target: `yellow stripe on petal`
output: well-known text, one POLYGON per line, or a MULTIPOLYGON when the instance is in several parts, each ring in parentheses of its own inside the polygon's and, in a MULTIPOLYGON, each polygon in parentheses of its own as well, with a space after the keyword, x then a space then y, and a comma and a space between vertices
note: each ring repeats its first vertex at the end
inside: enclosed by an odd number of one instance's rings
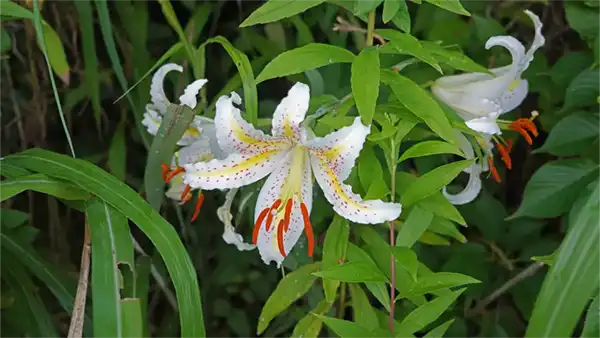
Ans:
POLYGON ((279 150, 271 150, 251 156, 241 162, 230 167, 225 167, 220 170, 216 170, 208 172, 200 173, 201 175, 210 177, 213 176, 224 176, 239 173, 254 167, 260 165, 271 157, 279 152, 279 150))

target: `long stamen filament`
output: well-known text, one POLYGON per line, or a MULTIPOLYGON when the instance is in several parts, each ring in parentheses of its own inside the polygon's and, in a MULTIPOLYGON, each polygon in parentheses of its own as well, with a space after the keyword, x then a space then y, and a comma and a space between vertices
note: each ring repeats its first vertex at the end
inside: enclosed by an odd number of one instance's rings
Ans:
POLYGON ((166 177, 165 180, 166 183, 170 181, 178 174, 185 172, 185 169, 181 167, 179 167, 169 173, 166 177))
POLYGON ((493 161, 493 157, 489 156, 488 159, 488 163, 491 173, 495 180, 499 183, 503 182, 502 181, 496 167, 495 166, 493 161))
POLYGON ((204 194, 202 193, 200 193, 198 197, 198 199, 196 203, 195 208, 193 215, 191 219, 191 222, 194 222, 197 218, 204 201, 204 194))
POLYGON ((191 187, 190 185, 186 185, 184 188, 180 197, 181 201, 179 204, 179 205, 183 205, 184 204, 191 199, 191 196, 188 195, 191 189, 191 187))

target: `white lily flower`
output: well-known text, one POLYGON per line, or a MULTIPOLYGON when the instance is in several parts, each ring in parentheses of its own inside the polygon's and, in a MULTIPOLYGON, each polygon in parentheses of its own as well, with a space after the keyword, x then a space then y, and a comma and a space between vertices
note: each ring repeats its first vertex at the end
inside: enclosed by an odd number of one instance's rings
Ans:
MULTIPOLYGON (((152 78, 150 94, 152 103, 146 104, 146 111, 143 117, 142 124, 146 127, 148 132, 152 135, 156 135, 160 126, 163 116, 167 113, 167 108, 171 103, 166 96, 163 86, 165 76, 171 71, 175 70, 179 72, 183 72, 183 67, 176 64, 170 63, 162 66, 156 71, 152 78)), ((200 90, 208 81, 205 79, 198 79, 190 84, 186 87, 183 94, 179 98, 180 104, 185 105, 194 110, 197 104, 196 96, 200 90)), ((199 133, 203 119, 199 116, 195 116, 191 124, 177 144, 181 146, 190 145, 199 138, 199 133)))
POLYGON ((396 219, 401 214, 401 205, 377 200, 364 201, 343 182, 349 175, 371 126, 364 126, 357 117, 352 126, 345 127, 324 137, 309 137, 310 132, 302 125, 309 103, 309 87, 303 83, 296 83, 275 110, 273 121, 272 136, 264 134, 242 119, 239 109, 233 105, 242 103, 240 97, 233 92, 230 97, 223 96, 217 101, 215 122, 217 139, 222 149, 229 154, 225 159, 185 165, 185 184, 206 190, 217 189, 231 189, 249 185, 269 175, 260 192, 255 210, 255 225, 253 233, 253 241, 257 246, 265 264, 275 261, 279 267, 304 230, 308 240, 308 253, 311 257, 314 247, 314 238, 309 216, 312 205, 313 174, 327 199, 338 214, 356 223, 380 223, 396 219))
MULTIPOLYGON (((435 96, 455 110, 466 122, 467 126, 473 130, 488 134, 501 134, 501 129, 497 122, 499 116, 511 111, 521 104, 528 92, 528 80, 521 79, 521 74, 527 69, 537 50, 544 45, 545 40, 541 32, 542 24, 538 16, 527 10, 525 12, 533 21, 535 28, 535 38, 530 48, 526 53, 524 45, 512 36, 494 36, 487 40, 485 47, 489 49, 494 46, 502 46, 510 51, 512 58, 512 64, 504 67, 489 69, 493 75, 482 73, 471 73, 441 77, 432 86, 432 91, 435 96)), ((511 130, 520 127, 511 125, 511 130)))

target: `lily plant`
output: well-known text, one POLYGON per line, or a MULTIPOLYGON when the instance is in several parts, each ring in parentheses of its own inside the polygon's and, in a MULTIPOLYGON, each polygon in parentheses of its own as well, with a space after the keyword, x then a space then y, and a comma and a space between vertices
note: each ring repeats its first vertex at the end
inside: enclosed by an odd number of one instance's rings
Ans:
MULTIPOLYGON (((528 91, 528 81, 521 78, 522 73, 526 70, 533 59, 536 51, 546 43, 542 33, 542 24, 538 16, 530 11, 523 11, 533 22, 535 30, 534 40, 530 48, 526 51, 524 45, 512 36, 496 36, 489 38, 485 46, 487 50, 495 46, 502 46, 510 52, 512 59, 512 64, 502 67, 489 69, 490 74, 484 73, 469 73, 442 77, 436 80, 431 88, 432 92, 436 97, 454 110, 463 119, 468 127, 480 135, 479 142, 486 155, 487 161, 481 161, 466 170, 471 176, 464 191, 456 195, 452 195, 443 190, 446 196, 453 204, 463 204, 472 201, 477 195, 481 189, 479 174, 489 170, 496 181, 501 182, 501 178, 494 164, 492 152, 495 144, 503 161, 508 169, 512 168, 510 153, 512 149, 512 140, 505 141, 500 135, 503 130, 514 130, 521 134, 528 144, 532 144, 532 136, 538 136, 538 130, 533 120, 539 115, 534 110, 530 118, 520 118, 514 121, 500 120, 500 116, 513 110, 521 104, 527 95, 528 91)), ((473 153, 472 145, 463 137, 463 150, 464 154, 473 153)))
POLYGON ((303 123, 308 108, 310 96, 308 85, 296 83, 276 108, 272 122, 272 135, 267 135, 245 121, 236 105, 241 104, 241 98, 235 93, 220 97, 216 104, 216 136, 220 147, 228 154, 227 158, 187 164, 177 170, 185 173, 184 183, 192 188, 205 190, 238 188, 258 181, 268 176, 259 193, 254 215, 255 223, 252 237, 253 243, 257 246, 262 259, 267 265, 274 260, 279 267, 304 232, 308 242, 308 256, 312 256, 314 249, 314 236, 310 216, 313 200, 313 176, 321 188, 327 201, 332 204, 334 211, 353 222, 368 224, 382 223, 396 219, 401 214, 401 204, 389 203, 378 200, 364 200, 352 191, 352 187, 342 182, 348 177, 370 130, 370 126, 364 126, 358 117, 351 126, 344 127, 324 137, 317 137, 303 123))

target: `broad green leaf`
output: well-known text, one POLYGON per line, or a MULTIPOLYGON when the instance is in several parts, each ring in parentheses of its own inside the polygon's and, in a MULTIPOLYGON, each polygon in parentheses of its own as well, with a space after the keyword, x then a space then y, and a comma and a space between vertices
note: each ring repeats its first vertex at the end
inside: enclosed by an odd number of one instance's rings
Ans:
POLYGON ((468 284, 481 283, 479 280, 463 274, 448 272, 437 272, 439 273, 434 273, 424 276, 420 276, 417 283, 414 288, 406 292, 406 297, 412 297, 429 293, 433 293, 440 290, 449 288, 468 284))
POLYGON ((425 338, 442 338, 447 330, 454 321, 455 319, 453 318, 441 324, 428 332, 424 337, 425 338))
POLYGON ((576 76, 589 69, 593 62, 593 58, 587 51, 576 51, 574 52, 569 52, 558 59, 551 69, 551 76, 553 81, 562 88, 566 88, 576 76))
POLYGON ((2 216, 0 219, 0 229, 5 230, 9 230, 17 227, 27 222, 30 216, 26 213, 18 210, 2 208, 0 211, 2 212, 2 216))
POLYGON ((473 15, 472 18, 475 25, 475 29, 476 35, 479 41, 484 46, 488 39, 494 36, 499 36, 506 35, 503 25, 494 19, 478 15, 473 15))
POLYGON ((407 78, 388 70, 382 70, 381 80, 389 86, 402 105, 403 105, 424 121, 431 129, 442 138, 450 143, 456 144, 455 133, 449 121, 444 112, 434 99, 422 88, 412 81, 407 78))
POLYGON ((430 65, 439 72, 442 73, 441 69, 434 56, 426 49, 421 45, 420 41, 413 37, 412 35, 400 32, 392 29, 379 29, 375 32, 390 41, 385 46, 381 48, 381 53, 393 53, 410 55, 415 57, 430 65))
POLYGON ((328 317, 316 314, 312 314, 319 318, 334 332, 342 338, 349 337, 361 338, 362 337, 389 337, 389 332, 379 328, 372 330, 370 330, 356 323, 335 318, 328 317))
POLYGON ((469 72, 490 73, 488 69, 480 65, 459 51, 453 50, 443 47, 435 42, 427 41, 420 41, 421 45, 433 55, 439 63, 443 63, 453 68, 464 71, 469 72))
MULTIPOLYGON (((371 270, 380 270, 379 274, 383 274, 371 257, 363 250, 359 247, 351 243, 349 243, 347 254, 349 261, 354 262, 362 262, 369 265, 371 270)), ((385 282, 367 282, 365 284, 369 290, 379 301, 383 305, 385 309, 389 311, 390 307, 390 303, 388 290, 385 282)))
POLYGON ((443 187, 447 185, 461 172, 472 164, 474 160, 463 160, 441 166, 434 169, 421 176, 407 187, 405 192, 402 195, 402 205, 409 205, 430 196, 439 191, 443 187))
POLYGON ((576 77, 573 80, 569 85, 566 91, 564 104, 561 111, 566 111, 574 108, 590 106, 597 104, 597 100, 600 93, 600 70, 585 70, 576 77))
POLYGON ((35 174, 14 179, 5 180, 0 182, 0 201, 3 201, 16 195, 24 191, 29 190, 37 191, 43 193, 67 200, 84 200, 88 198, 89 194, 75 185, 70 183, 52 178, 42 174, 35 174))
POLYGON ((257 334, 263 333, 273 319, 306 293, 312 286, 316 278, 313 273, 320 268, 320 262, 307 264, 288 274, 280 281, 275 289, 269 297, 262 310, 258 321, 257 334))
POLYGON ((348 284, 352 301, 353 316, 354 322, 368 329, 372 330, 378 327, 378 320, 373 308, 371 305, 367 296, 359 284, 353 283, 348 284))
POLYGON ((567 159, 551 162, 546 164, 536 171, 526 186, 521 204, 518 209, 509 219, 526 216, 541 218, 548 218, 560 216, 570 208, 576 198, 580 193, 598 174, 598 165, 589 160, 583 159, 567 159))
POLYGON ((458 14, 468 16, 470 16, 470 14, 461 4, 459 0, 423 0, 425 1, 432 4, 449 11, 458 14))
POLYGON ((590 298, 597 294, 600 274, 600 246, 598 241, 600 216, 598 212, 600 205, 600 187, 596 184, 594 191, 587 199, 586 204, 580 208, 575 221, 570 227, 558 251, 555 262, 550 268, 545 278, 540 292, 537 297, 534 309, 526 333, 525 337, 550 337, 571 336, 590 298))
POLYGON ((232 59, 241 77, 244 91, 244 98, 246 113, 248 117, 248 121, 253 124, 256 124, 258 120, 258 102, 256 85, 259 83, 258 79, 255 80, 251 64, 247 56, 239 50, 234 47, 228 40, 221 36, 217 36, 206 40, 198 49, 202 48, 209 43, 218 43, 225 49, 232 59))
MULTIPOLYGON (((58 337, 51 314, 46 307, 37 291, 37 288, 30 276, 20 265, 13 263, 15 258, 11 255, 3 252, 1 256, 2 260, 2 279, 10 288, 16 299, 16 306, 21 310, 19 314, 28 322, 22 329, 29 334, 26 336, 53 337, 58 337)), ((6 316, 5 309, 2 316, 6 316)))
POLYGON ((600 337, 600 296, 596 295, 591 303, 588 308, 583 329, 582 332, 581 337, 600 337))
POLYGON ((131 256, 126 259, 133 259, 133 249, 127 221, 124 215, 99 199, 94 198, 86 202, 86 212, 90 233, 92 252, 91 286, 93 302, 93 313, 94 335, 100 337, 123 337, 123 324, 122 320, 123 312, 120 295, 121 289, 120 273, 118 266, 122 256, 131 256))
POLYGON ((144 183, 146 191, 146 198, 155 210, 159 210, 164 198, 164 189, 165 183, 162 178, 161 164, 171 165, 172 158, 175 151, 176 145, 189 126, 194 117, 194 111, 185 105, 170 104, 157 133, 154 138, 148 154, 144 178, 144 183))
POLYGON ((396 14, 400 9, 403 3, 405 6, 405 4, 404 0, 385 0, 384 3, 382 18, 383 22, 386 23, 393 19, 396 14))
POLYGON ((354 9, 353 13, 356 15, 363 15, 374 10, 380 5, 383 0, 361 0, 355 2, 354 9))
POLYGON ((141 302, 141 311, 143 327, 143 332, 142 337, 149 337, 148 318, 148 293, 149 289, 150 277, 152 266, 150 257, 146 256, 139 256, 136 258, 135 277, 135 292, 134 297, 139 298, 141 302))
POLYGON ((424 141, 416 144, 404 152, 398 161, 401 162, 407 159, 412 158, 432 155, 443 154, 455 154, 464 157, 464 155, 458 146, 442 141, 431 140, 433 141, 424 141))
POLYGON ((411 18, 406 1, 404 0, 397 0, 400 5, 400 9, 396 13, 396 14, 392 19, 393 24, 399 28, 406 33, 411 33, 411 18))
POLYGON ((354 61, 355 55, 351 52, 343 48, 331 45, 316 43, 312 43, 301 47, 284 52, 279 55, 264 67, 263 71, 256 77, 256 83, 260 83, 266 80, 286 76, 303 72, 307 70, 317 68, 331 64, 338 63, 350 63, 354 61))
POLYGON ((139 337, 143 337, 143 331, 144 324, 142 314, 142 308, 141 310, 142 303, 139 298, 128 298, 120 300, 121 313, 122 333, 123 337, 130 337, 134 338, 139 337))
POLYGON ((428 229, 428 231, 447 236, 451 237, 457 240, 462 243, 466 243, 467 241, 466 237, 459 231, 453 222, 445 218, 438 216, 436 216, 431 223, 428 229))
POLYGON ((370 125, 375 113, 375 108, 379 92, 380 72, 380 66, 379 55, 377 47, 370 47, 362 50, 352 63, 351 72, 351 84, 353 97, 363 124, 370 125))
POLYGON ((600 28, 599 17, 600 19, 600 12, 596 9, 592 9, 587 7, 579 1, 569 1, 564 5, 565 15, 569 26, 580 34, 583 39, 591 41, 597 36, 600 28))
POLYGON ((172 279, 179 305, 179 315, 181 327, 181 334, 185 337, 205 335, 200 293, 196 273, 188 254, 172 226, 165 220, 133 190, 103 170, 86 161, 74 159, 67 156, 40 149, 30 149, 23 152, 5 157, 0 162, 17 166, 33 171, 70 181, 100 198, 125 215, 137 225, 150 239, 160 254, 172 279))
MULTIPOLYGON (((344 218, 336 214, 330 226, 327 231, 323 247, 322 269, 325 270, 338 265, 345 260, 349 234, 349 222, 344 218)), ((323 286, 326 299, 329 303, 333 303, 335 299, 340 282, 336 280, 323 280, 323 286)))
POLYGON ((410 212, 405 222, 403 222, 396 238, 396 246, 405 247, 410 248, 420 237, 422 233, 426 231, 434 217, 432 212, 415 205, 410 212))
POLYGON ((5 53, 9 52, 12 48, 12 46, 13 46, 11 37, 5 28, 1 27, 3 28, 0 28, 0 53, 5 53))
POLYGON ((303 12, 324 2, 326 0, 270 0, 254 11, 254 12, 240 24, 240 27, 244 27, 271 22, 290 17, 303 12))
POLYGON ((364 199, 381 198, 386 195, 389 191, 384 179, 383 169, 381 163, 375 153, 374 147, 367 144, 362 150, 357 160, 358 166, 358 173, 359 179, 363 188, 367 194, 371 187, 378 183, 383 187, 383 196, 371 197, 364 199))
POLYGON ((326 279, 348 282, 352 282, 356 283, 361 282, 384 282, 389 281, 379 270, 375 269, 369 264, 362 262, 348 262, 343 264, 332 267, 326 270, 323 270, 313 273, 313 275, 326 279))
POLYGON ((589 149, 590 145, 598 140, 600 132, 598 126, 600 123, 598 114, 589 112, 582 111, 570 115, 562 119, 551 129, 547 139, 542 147, 535 150, 535 153, 546 152, 558 156, 566 156, 582 154, 589 149))
POLYGON ((317 338, 322 328, 323 322, 319 317, 312 315, 314 314, 318 314, 322 315, 328 312, 332 305, 332 303, 322 300, 314 309, 299 321, 294 328, 292 335, 292 337, 297 338, 317 338))
POLYGON ((420 306, 408 314, 402 321, 399 326, 399 332, 414 333, 421 330, 441 316, 443 312, 447 310, 451 305, 466 289, 463 288, 438 297, 420 306))

